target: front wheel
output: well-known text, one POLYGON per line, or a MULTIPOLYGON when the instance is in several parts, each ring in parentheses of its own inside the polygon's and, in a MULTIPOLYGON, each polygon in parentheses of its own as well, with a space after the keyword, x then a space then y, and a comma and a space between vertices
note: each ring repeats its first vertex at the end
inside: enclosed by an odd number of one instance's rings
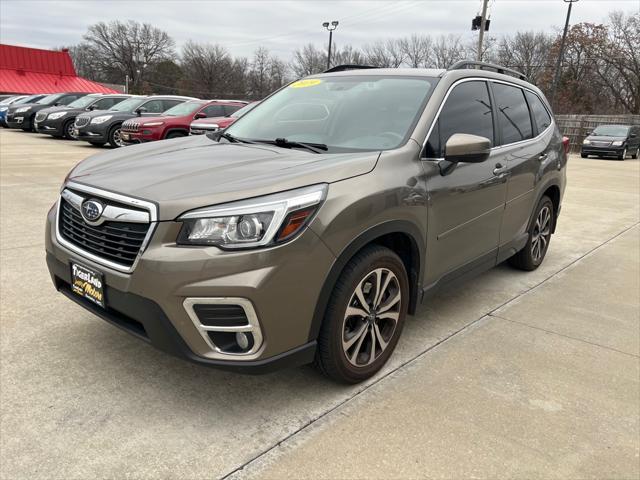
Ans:
POLYGON ((640 150, 640 146, 637 148, 636 149, 635 153, 631 155, 631 158, 634 159, 638 159, 639 154, 640 150))
POLYGON ((625 148, 622 153, 617 156, 618 160, 624 160, 626 158, 627 154, 627 149, 625 148))
POLYGON ((122 139, 121 134, 121 125, 115 125, 109 130, 108 139, 109 144, 114 148, 126 146, 122 139))
POLYGON ((534 219, 529 228, 528 239, 525 247, 509 259, 509 263, 516 268, 527 271, 531 271, 537 269, 544 259, 548 249, 555 220, 554 206, 549 197, 543 196, 539 203, 535 212, 534 219))
POLYGON ((74 126, 74 119, 69 119, 71 120, 67 120, 63 126, 62 130, 63 134, 62 137, 68 140, 75 140, 75 138, 73 134, 74 126))
POLYGON ((318 340, 318 346, 315 363, 319 370, 334 380, 345 383, 357 383, 369 378, 379 371, 391 355, 399 339, 407 312, 409 300, 408 276, 402 260, 390 249, 376 245, 365 248, 348 263, 334 287, 325 315, 318 340))

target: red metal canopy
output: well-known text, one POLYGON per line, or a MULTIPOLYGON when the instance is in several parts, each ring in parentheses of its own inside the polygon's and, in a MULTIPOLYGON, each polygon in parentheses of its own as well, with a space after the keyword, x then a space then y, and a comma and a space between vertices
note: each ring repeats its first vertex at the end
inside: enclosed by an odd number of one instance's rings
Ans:
POLYGON ((0 92, 9 93, 47 93, 70 92, 105 93, 119 93, 102 85, 77 76, 71 58, 66 50, 60 51, 53 51, 0 44, 0 92))

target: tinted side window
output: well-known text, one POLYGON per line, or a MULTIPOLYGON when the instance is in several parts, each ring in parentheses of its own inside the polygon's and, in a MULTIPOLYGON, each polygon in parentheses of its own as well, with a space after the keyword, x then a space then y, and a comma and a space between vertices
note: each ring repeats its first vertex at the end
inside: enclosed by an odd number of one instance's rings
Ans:
POLYGON ((537 127, 537 132, 540 133, 546 129, 551 123, 551 118, 548 112, 539 97, 531 92, 525 90, 525 95, 529 104, 535 122, 537 127))
POLYGON ((460 133, 471 134, 486 137, 494 144, 493 117, 490 99, 486 83, 482 81, 473 81, 460 84, 451 91, 438 118, 427 143, 426 150, 426 158, 444 158, 444 148, 447 141, 453 134, 460 133))
POLYGON ((54 103, 58 103, 61 105, 67 105, 72 102, 81 97, 83 95, 67 95, 62 97, 56 102, 54 103))
POLYGON ((205 108, 201 111, 208 117, 220 117, 225 115, 225 110, 224 106, 220 105, 210 105, 205 108))
POLYGON ((224 107, 225 115, 230 115, 241 108, 243 107, 240 105, 225 105, 224 107))
POLYGON ((146 110, 144 113, 160 113, 164 111, 169 107, 165 108, 162 100, 152 100, 148 102, 147 102, 140 107, 146 110))
POLYGON ((164 100, 162 101, 163 105, 163 110, 160 110, 163 112, 175 106, 184 102, 183 100, 164 100))
POLYGON ((533 137, 531 121, 528 107, 522 89, 508 85, 494 82, 493 87, 495 99, 497 105, 498 123, 502 133, 502 144, 508 144, 528 139, 533 137))
POLYGON ((109 109, 114 105, 120 101, 122 99, 114 98, 105 98, 99 100, 93 104, 94 109, 97 110, 104 110, 109 109))

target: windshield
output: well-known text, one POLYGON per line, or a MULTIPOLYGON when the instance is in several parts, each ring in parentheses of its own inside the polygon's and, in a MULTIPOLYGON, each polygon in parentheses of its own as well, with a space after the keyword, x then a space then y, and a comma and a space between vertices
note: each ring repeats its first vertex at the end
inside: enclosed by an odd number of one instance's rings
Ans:
POLYGON ((100 98, 100 96, 96 96, 88 95, 77 99, 69 104, 68 107, 73 108, 83 108, 89 105, 100 98))
POLYGON ((230 115, 228 116, 231 118, 236 118, 236 119, 241 117, 258 105, 259 102, 254 102, 247 105, 236 111, 230 115))
POLYGON ((123 101, 110 108, 110 111, 130 112, 134 110, 147 100, 147 97, 139 98, 134 97, 123 101))
POLYGON ((54 102, 63 95, 59 94, 53 94, 51 95, 46 96, 35 103, 39 104, 49 104, 54 102))
POLYGON ((0 100, 0 105, 4 105, 11 104, 13 99, 17 97, 13 96, 11 97, 9 97, 1 101, 0 100))
POLYGON ((237 138, 257 141, 264 140, 286 139, 290 142, 318 143, 326 145, 329 152, 341 152, 357 150, 379 150, 396 148, 406 141, 426 103, 433 87, 437 82, 436 78, 401 76, 354 75, 318 78, 309 78, 292 83, 264 101, 255 109, 237 121, 226 130, 228 134, 237 138))
POLYGON ((162 113, 162 116, 184 116, 192 114, 204 104, 200 102, 186 102, 174 106, 162 113))
POLYGON ((609 125, 604 126, 599 126, 593 131, 593 135, 610 136, 626 137, 629 129, 629 127, 625 126, 609 125))
POLYGON ((37 99, 41 96, 39 95, 32 95, 24 98, 15 102, 14 103, 13 105, 21 104, 25 103, 29 103, 36 99, 37 99))

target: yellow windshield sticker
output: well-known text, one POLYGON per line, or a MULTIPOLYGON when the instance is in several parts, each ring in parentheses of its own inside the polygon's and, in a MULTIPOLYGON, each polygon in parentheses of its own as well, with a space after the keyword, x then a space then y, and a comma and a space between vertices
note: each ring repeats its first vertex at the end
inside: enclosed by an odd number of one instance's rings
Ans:
POLYGON ((318 84, 322 83, 322 79, 305 79, 294 82, 289 86, 292 88, 304 88, 318 85, 318 84))

